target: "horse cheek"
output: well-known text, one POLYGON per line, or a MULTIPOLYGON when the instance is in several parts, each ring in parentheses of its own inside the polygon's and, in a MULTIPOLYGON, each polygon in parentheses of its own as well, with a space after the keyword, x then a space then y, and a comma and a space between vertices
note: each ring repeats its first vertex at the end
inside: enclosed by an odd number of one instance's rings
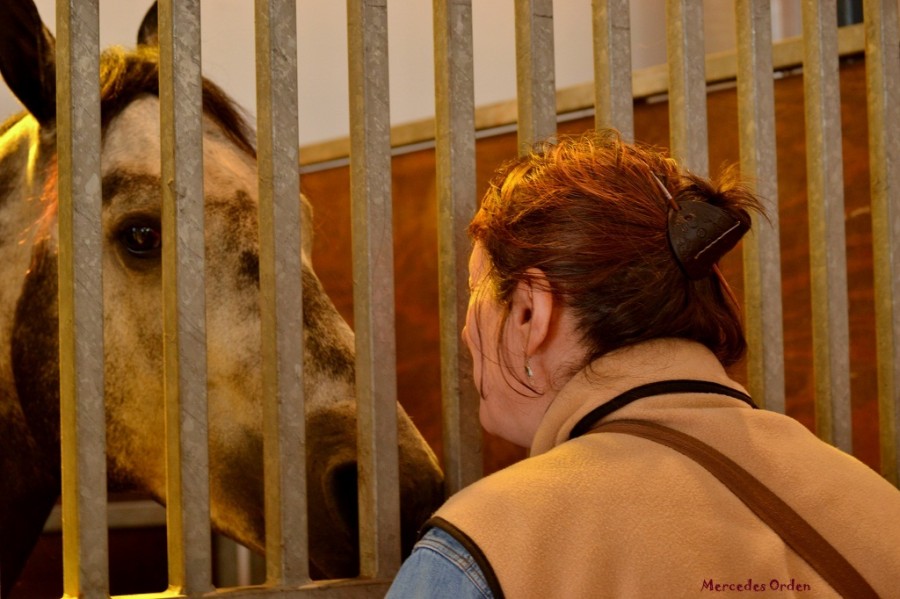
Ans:
POLYGON ((5 414, 0 423, 0 437, 3 447, 0 451, 0 568, 3 574, 0 587, 0 596, 6 596, 18 577, 41 532, 45 521, 59 493, 60 481, 57 313, 56 304, 56 257, 49 255, 45 242, 36 251, 35 267, 28 272, 15 311, 11 346, 13 374, 22 412, 5 414))
POLYGON ((112 488, 133 488, 150 493, 161 502, 165 495, 165 449, 162 346, 162 303, 159 276, 138 276, 123 270, 111 261, 107 261, 104 270, 104 332, 105 358, 104 385, 106 401, 108 472, 112 488))
POLYGON ((58 277, 57 256, 49 250, 49 241, 44 240, 36 243, 32 267, 26 275, 21 294, 16 306, 12 338, 12 365, 16 388, 27 422, 37 446, 43 449, 42 461, 52 467, 52 472, 58 472, 60 467, 59 445, 60 441, 58 309, 57 302, 58 277))

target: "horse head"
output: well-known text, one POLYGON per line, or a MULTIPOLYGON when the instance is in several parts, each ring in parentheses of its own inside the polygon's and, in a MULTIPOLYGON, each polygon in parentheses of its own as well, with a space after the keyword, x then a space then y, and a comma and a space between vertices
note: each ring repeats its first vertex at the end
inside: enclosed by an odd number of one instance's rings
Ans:
MULTIPOLYGON (((28 112, 9 119, 0 129, 0 394, 0 464, 4 469, 0 499, 0 564, 4 594, 20 569, 59 490, 59 395, 55 209, 56 201, 54 41, 30 0, 0 0, 0 72, 28 112), (34 512, 23 516, 23 502, 34 512)), ((144 21, 137 50, 107 49, 101 58, 103 272, 107 462, 111 488, 137 488, 165 501, 164 422, 162 376, 161 220, 158 58, 152 17, 144 21)), ((257 170, 252 133, 229 98, 214 83, 203 81, 203 141, 206 247, 211 519, 215 529, 260 552, 264 547, 262 421, 257 210, 257 170)), ((314 569, 326 577, 354 576, 358 567, 356 512, 356 435, 353 334, 325 293, 310 263, 311 208, 301 195, 304 210, 303 297, 310 552, 314 569)), ((398 405, 403 539, 408 549, 418 527, 442 498, 442 477, 433 452, 398 405)))

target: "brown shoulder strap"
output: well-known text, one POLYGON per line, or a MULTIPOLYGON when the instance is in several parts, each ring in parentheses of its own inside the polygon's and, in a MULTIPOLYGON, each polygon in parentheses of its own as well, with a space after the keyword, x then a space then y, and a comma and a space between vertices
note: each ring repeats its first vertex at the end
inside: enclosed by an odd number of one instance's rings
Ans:
POLYGON ((688 434, 652 422, 637 420, 618 420, 599 424, 590 432, 610 432, 630 434, 663 444, 689 457, 705 468, 726 486, 783 539, 785 543, 813 567, 832 588, 844 597, 877 598, 878 594, 851 564, 801 516, 766 486, 738 464, 714 448, 688 434))

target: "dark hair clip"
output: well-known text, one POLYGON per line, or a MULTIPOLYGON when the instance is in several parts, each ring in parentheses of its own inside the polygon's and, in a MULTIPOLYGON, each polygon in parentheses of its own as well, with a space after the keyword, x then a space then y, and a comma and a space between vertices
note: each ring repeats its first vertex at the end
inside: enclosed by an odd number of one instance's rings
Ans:
POLYGON ((690 280, 697 280, 709 277, 719 259, 732 249, 749 229, 749 224, 736 218, 720 207, 699 200, 685 200, 675 201, 660 180, 653 175, 669 202, 668 225, 668 241, 677 261, 690 280))

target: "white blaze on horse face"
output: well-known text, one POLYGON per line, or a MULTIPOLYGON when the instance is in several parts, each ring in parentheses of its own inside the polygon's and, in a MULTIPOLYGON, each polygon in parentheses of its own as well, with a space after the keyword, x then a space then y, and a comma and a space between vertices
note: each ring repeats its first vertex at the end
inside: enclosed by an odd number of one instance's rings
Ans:
MULTIPOLYGON (((159 257, 136 258, 120 246, 121 229, 134 223, 159 225, 161 207, 158 181, 160 175, 159 100, 148 95, 132 103, 111 122, 103 142, 102 169, 106 185, 114 173, 119 189, 104 189, 109 200, 104 212, 104 237, 114 249, 106 252, 104 281, 107 309, 107 391, 110 401, 124 404, 110 412, 112 454, 122 469, 141 468, 144 472, 125 472, 144 481, 149 476, 155 491, 163 490, 161 352, 161 289, 159 257)), ((210 432, 219 444, 235 446, 246 443, 247 434, 259 434, 261 417, 258 365, 260 344, 256 285, 236 282, 243 252, 256 255, 256 170, 254 161, 228 141, 217 125, 204 120, 204 187, 207 221, 207 307, 210 432)))
MULTIPOLYGON (((215 526, 257 549, 262 549, 262 412, 260 370, 260 324, 258 308, 257 170, 255 160, 231 142, 213 122, 204 120, 204 183, 206 259, 211 508, 215 526)), ((164 496, 161 305, 161 276, 159 256, 137 257, 122 244, 123 232, 134 226, 160 229, 159 101, 148 95, 133 102, 108 125, 101 159, 104 179, 104 232, 108 250, 104 253, 107 357, 106 384, 108 402, 110 473, 148 488, 162 500, 164 496)), ((307 329, 305 394, 308 419, 342 424, 324 435, 310 429, 309 438, 311 489, 328 489, 331 470, 355 460, 355 410, 352 365, 353 334, 325 295, 304 255, 304 319, 307 329)), ((401 426, 406 439, 400 441, 424 478, 439 482, 437 466, 423 439, 412 426, 401 426)), ((311 536, 333 537, 340 527, 334 497, 313 495, 310 508, 314 514, 311 536)), ((353 533, 346 531, 346 552, 352 552, 353 533)), ((303 233, 310 240, 308 220, 303 233)))
MULTIPOLYGON (((206 255, 207 354, 212 510, 217 527, 250 541, 259 537, 261 514, 238 504, 242 501, 225 490, 225 477, 231 477, 231 484, 249 497, 245 503, 261 505, 261 442, 260 327, 258 310, 257 173, 254 159, 230 142, 217 125, 204 118, 204 191, 207 250, 206 255)), ((121 244, 122 231, 134 226, 160 228, 160 182, 159 100, 148 95, 133 102, 111 122, 105 136, 102 159, 105 190, 104 231, 110 250, 104 253, 104 289, 106 302, 107 392, 108 410, 111 472, 149 487, 160 498, 164 497, 164 439, 162 391, 161 276, 159 256, 137 257, 121 244)))

